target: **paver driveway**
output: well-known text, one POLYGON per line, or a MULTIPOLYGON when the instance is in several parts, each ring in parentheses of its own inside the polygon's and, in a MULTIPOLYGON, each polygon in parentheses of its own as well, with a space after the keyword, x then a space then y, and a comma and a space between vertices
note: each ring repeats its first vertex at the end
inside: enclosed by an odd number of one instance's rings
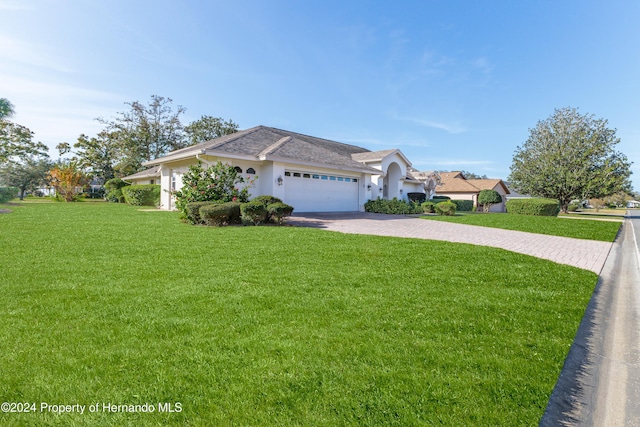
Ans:
POLYGON ((287 222, 293 225, 320 228, 332 231, 355 234, 364 234, 438 240, 494 247, 525 254, 592 271, 600 274, 613 243, 545 235, 436 221, 431 221, 408 216, 376 214, 370 213, 348 212, 346 213, 307 213, 295 214, 287 222))

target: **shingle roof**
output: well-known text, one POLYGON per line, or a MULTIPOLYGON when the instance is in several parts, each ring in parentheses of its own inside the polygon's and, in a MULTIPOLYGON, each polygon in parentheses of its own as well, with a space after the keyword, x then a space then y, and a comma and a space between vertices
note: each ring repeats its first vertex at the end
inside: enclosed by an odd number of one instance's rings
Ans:
POLYGON ((164 157, 146 163, 147 165, 158 164, 177 158, 184 158, 193 155, 205 153, 215 155, 229 154, 252 157, 256 160, 266 160, 273 159, 298 163, 307 163, 323 165, 334 168, 343 168, 360 170, 370 172, 379 171, 353 159, 353 154, 370 152, 361 147, 264 126, 258 126, 249 129, 169 153, 164 157))
POLYGON ((437 193, 477 193, 485 189, 495 189, 496 186, 501 185, 504 189, 506 194, 510 194, 507 187, 501 179, 465 179, 461 172, 440 172, 441 182, 442 185, 437 188, 437 193))
POLYGON ((158 177, 160 176, 160 166, 155 166, 128 176, 123 177, 122 179, 124 180, 141 179, 143 178, 158 177))

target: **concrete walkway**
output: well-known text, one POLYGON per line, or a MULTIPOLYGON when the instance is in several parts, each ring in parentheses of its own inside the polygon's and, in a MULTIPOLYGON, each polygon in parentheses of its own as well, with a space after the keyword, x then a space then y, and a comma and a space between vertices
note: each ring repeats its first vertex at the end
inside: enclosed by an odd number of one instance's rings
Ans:
POLYGON ((523 232, 421 219, 407 216, 348 212, 350 213, 310 213, 294 214, 287 222, 292 225, 312 227, 346 233, 401 237, 437 240, 495 247, 585 269, 600 274, 612 246, 611 242, 604 242, 536 234, 523 232))

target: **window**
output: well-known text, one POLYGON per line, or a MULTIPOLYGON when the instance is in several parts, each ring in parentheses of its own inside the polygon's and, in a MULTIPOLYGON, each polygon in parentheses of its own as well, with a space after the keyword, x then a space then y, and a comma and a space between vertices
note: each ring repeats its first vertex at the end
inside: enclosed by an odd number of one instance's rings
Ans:
POLYGON ((283 175, 287 176, 291 176, 291 173, 289 171, 285 171, 285 174, 283 175))
POLYGON ((328 176, 326 175, 322 175, 321 178, 323 180, 328 180, 328 176))
POLYGON ((176 190, 176 184, 177 176, 176 172, 173 172, 171 178, 171 190, 174 191, 176 190))
POLYGON ((312 177, 314 179, 319 179, 319 175, 315 174, 313 174, 312 177))
POLYGON ((309 178, 311 177, 310 174, 305 173, 304 175, 303 173, 303 178, 309 178))
POLYGON ((242 173, 242 169, 240 167, 236 166, 235 168, 234 166, 234 170, 238 173, 242 173))
POLYGON ((293 175, 295 177, 301 177, 301 174, 297 172, 294 172, 293 175))
MULTIPOLYGON (((248 174, 254 174, 256 173, 254 168, 251 168, 251 167, 247 169, 246 172, 248 174)), ((286 173, 285 174, 286 176, 286 173)))
POLYGON ((340 181, 344 181, 344 178, 342 177, 338 177, 337 180, 340 181))
POLYGON ((151 185, 155 184, 155 180, 153 179, 152 179, 150 180, 150 184, 153 184, 151 185))
POLYGON ((332 181, 335 181, 336 179, 336 177, 335 176, 331 176, 328 178, 332 181))

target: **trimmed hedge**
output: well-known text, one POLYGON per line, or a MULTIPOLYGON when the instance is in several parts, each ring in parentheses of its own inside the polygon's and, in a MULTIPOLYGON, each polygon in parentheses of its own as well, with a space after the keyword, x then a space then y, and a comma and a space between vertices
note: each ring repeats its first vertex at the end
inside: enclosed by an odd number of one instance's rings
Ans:
POLYGON ((278 202, 267 205, 267 214, 271 221, 280 225, 284 224, 285 218, 291 215, 294 209, 292 206, 279 202, 278 202))
POLYGON ((426 195, 425 193, 417 192, 411 192, 407 193, 407 198, 412 202, 416 203, 421 204, 426 201, 426 195))
POLYGON ((258 225, 266 222, 268 213, 266 208, 264 204, 260 201, 251 201, 241 205, 241 220, 243 224, 247 225, 251 224, 254 225, 258 225))
POLYGON ((560 211, 560 205, 559 201, 555 199, 539 198, 529 198, 527 199, 514 199, 506 201, 506 207, 507 213, 514 214, 540 216, 557 216, 560 211))
POLYGON ((130 184, 126 182, 119 178, 114 178, 105 182, 104 186, 106 190, 105 196, 104 197, 108 202, 123 203, 125 202, 124 196, 122 192, 122 188, 129 186, 130 184))
POLYGON ((473 211, 474 204, 472 200, 452 200, 452 202, 456 204, 456 211, 462 212, 460 211, 468 212, 473 211))
POLYGON ((200 207, 199 212, 199 216, 204 224, 211 226, 221 226, 228 222, 232 214, 232 210, 230 206, 223 204, 210 203, 200 207))
POLYGON ((17 197, 19 193, 19 189, 15 187, 0 187, 0 203, 5 203, 17 197))
POLYGON ((435 205, 436 203, 429 201, 427 201, 421 204, 424 214, 425 213, 435 213, 435 205))
POLYGON ((149 184, 145 185, 133 185, 121 188, 126 202, 127 203, 134 206, 158 206, 160 203, 160 196, 161 186, 157 184, 149 184))
POLYGON ((269 222, 271 221, 271 217, 269 212, 268 211, 268 206, 275 203, 283 203, 282 200, 276 197, 269 195, 261 195, 263 196, 258 196, 252 199, 251 200, 250 202, 263 204, 262 205, 267 209, 267 215, 265 222, 269 222))
POLYGON ((435 212, 440 215, 453 216, 456 212, 456 205, 454 202, 450 201, 446 201, 438 203, 435 206, 435 212))
POLYGON ((204 222, 200 215, 200 209, 204 206, 215 204, 222 204, 214 201, 205 201, 203 202, 194 202, 188 203, 185 207, 185 216, 188 223, 193 224, 203 224, 204 222))
POLYGON ((411 202, 408 203, 402 200, 395 198, 392 200, 379 199, 367 201, 364 206, 366 212, 389 214, 418 214, 423 213, 423 209, 421 205, 411 202))

